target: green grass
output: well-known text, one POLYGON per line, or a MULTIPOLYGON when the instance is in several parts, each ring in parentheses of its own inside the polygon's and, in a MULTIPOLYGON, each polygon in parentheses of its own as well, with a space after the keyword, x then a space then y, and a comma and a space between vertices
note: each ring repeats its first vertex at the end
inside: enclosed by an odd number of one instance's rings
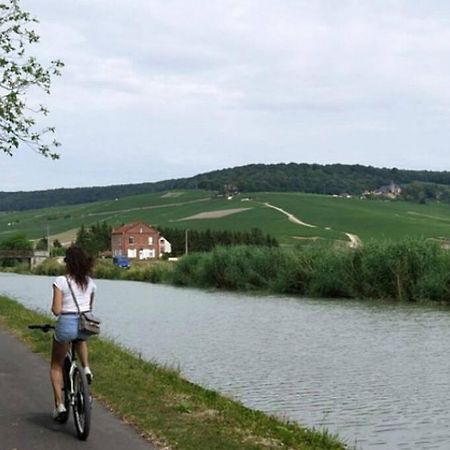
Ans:
POLYGON ((115 200, 97 202, 79 205, 49 208, 19 212, 0 212, 0 240, 14 233, 21 232, 25 233, 29 239, 35 239, 46 236, 48 226, 51 234, 56 234, 79 227, 83 224, 87 226, 105 220, 114 225, 119 225, 127 221, 126 216, 131 215, 136 221, 145 211, 148 218, 148 208, 155 208, 163 211, 168 208, 177 208, 177 204, 195 202, 210 198, 211 194, 205 191, 184 191, 175 196, 167 196, 167 193, 146 194, 115 200))
POLYGON ((331 196, 297 193, 253 193, 250 201, 243 201, 247 194, 242 194, 230 200, 215 197, 211 192, 194 190, 169 193, 154 193, 88 204, 10 213, 0 213, 0 241, 17 231, 23 232, 32 240, 46 235, 48 226, 52 235, 104 220, 114 226, 138 220, 154 225, 204 230, 208 228, 218 230, 247 230, 256 227, 278 239, 281 244, 290 246, 303 243, 314 238, 331 244, 336 241, 350 242, 345 233, 357 234, 363 242, 371 239, 388 239, 397 240, 407 236, 413 237, 440 238, 450 236, 450 205, 433 203, 422 205, 409 202, 336 198, 331 196), (246 207, 250 209, 226 217, 197 220, 184 220, 190 216, 205 212, 223 210, 246 207), (265 206, 265 202, 281 208, 307 223, 314 224, 317 228, 310 228, 290 222, 285 214, 265 206))
MULTIPOLYGON (((327 432, 304 428, 295 423, 282 420, 248 408, 213 391, 202 388, 182 378, 178 372, 141 359, 130 352, 106 340, 95 339, 90 342, 90 354, 91 364, 95 373, 94 394, 127 422, 132 424, 138 431, 163 445, 168 445, 171 449, 190 450, 268 450, 282 449, 315 450, 335 450, 347 448, 343 443, 327 432)), ((48 358, 51 341, 51 336, 27 329, 27 324, 48 322, 48 317, 25 308, 16 302, 0 296, 0 324, 11 330, 34 350, 48 358)))
POLYGON ((407 236, 414 237, 450 237, 450 204, 428 204, 422 205, 414 203, 400 201, 368 200, 353 198, 339 198, 309 194, 287 193, 262 193, 255 195, 255 199, 273 204, 285 209, 308 223, 316 225, 322 230, 327 227, 340 232, 347 232, 357 234, 364 241, 371 239, 392 239, 396 240, 407 236))

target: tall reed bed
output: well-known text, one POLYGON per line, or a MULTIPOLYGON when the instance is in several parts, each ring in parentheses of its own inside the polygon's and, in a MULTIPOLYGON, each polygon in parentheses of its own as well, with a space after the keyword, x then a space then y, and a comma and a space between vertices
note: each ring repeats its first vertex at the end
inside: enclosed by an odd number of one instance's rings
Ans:
POLYGON ((348 249, 311 246, 295 249, 245 247, 218 247, 209 253, 188 255, 179 261, 170 275, 170 281, 177 285, 188 286, 223 288, 231 290, 261 291, 317 297, 348 298, 377 298, 416 301, 432 300, 450 303, 450 252, 431 241, 414 239, 405 239, 397 242, 385 241, 372 241, 357 249, 348 249))

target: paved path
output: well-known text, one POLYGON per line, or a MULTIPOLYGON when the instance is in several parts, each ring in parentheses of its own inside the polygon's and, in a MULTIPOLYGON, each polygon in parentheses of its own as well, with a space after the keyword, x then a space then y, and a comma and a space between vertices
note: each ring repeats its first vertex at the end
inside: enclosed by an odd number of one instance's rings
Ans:
POLYGON ((0 450, 80 450, 157 450, 153 446, 140 438, 134 430, 94 401, 91 432, 88 441, 82 442, 77 439, 72 416, 66 425, 58 424, 51 419, 52 401, 51 387, 48 376, 48 363, 41 357, 33 352, 5 330, 0 327, 0 450))

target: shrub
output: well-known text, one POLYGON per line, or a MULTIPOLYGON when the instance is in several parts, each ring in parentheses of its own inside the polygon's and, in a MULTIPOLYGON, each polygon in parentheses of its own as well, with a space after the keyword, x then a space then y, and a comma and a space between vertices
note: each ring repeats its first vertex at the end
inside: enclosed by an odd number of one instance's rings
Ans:
POLYGON ((59 262, 56 258, 48 258, 32 270, 32 273, 39 275, 56 276, 65 274, 65 266, 59 262))
POLYGON ((104 259, 98 259, 95 264, 93 272, 93 278, 114 279, 120 279, 122 274, 123 269, 113 265, 112 260, 104 259))

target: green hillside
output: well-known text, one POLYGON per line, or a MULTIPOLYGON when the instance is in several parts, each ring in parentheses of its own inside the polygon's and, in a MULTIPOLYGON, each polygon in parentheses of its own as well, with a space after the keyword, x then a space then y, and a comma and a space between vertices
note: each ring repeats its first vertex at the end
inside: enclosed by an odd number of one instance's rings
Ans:
POLYGON ((17 212, 0 212, 0 240, 18 232, 23 232, 31 239, 37 239, 46 235, 48 227, 50 235, 69 242, 81 225, 89 226, 99 221, 106 221, 113 226, 139 220, 158 226, 182 228, 244 231, 256 227, 278 239, 281 244, 288 245, 313 240, 351 242, 348 233, 362 240, 388 238, 395 240, 407 236, 434 238, 448 238, 450 234, 450 204, 418 204, 399 201, 363 200, 356 198, 343 198, 323 195, 296 193, 254 193, 249 197, 241 193, 230 200, 207 191, 193 190, 146 194, 86 204, 17 212), (296 220, 306 223, 300 225, 296 220))
POLYGON ((308 223, 316 225, 322 230, 328 227, 337 231, 357 234, 363 241, 372 238, 380 239, 385 238, 396 240, 403 237, 410 236, 433 238, 450 237, 450 205, 434 203, 426 204, 418 204, 402 201, 368 200, 356 198, 344 198, 309 194, 289 193, 266 193, 262 194, 255 194, 255 199, 276 205, 288 211, 308 223))
POLYGON ((241 192, 298 192, 322 194, 337 194, 345 192, 358 195, 367 190, 373 190, 388 184, 392 181, 401 185, 405 199, 422 202, 434 200, 450 203, 450 172, 446 171, 405 170, 394 168, 377 168, 369 166, 336 164, 323 165, 315 164, 281 163, 279 164, 255 164, 212 171, 187 178, 174 179, 148 183, 50 190, 29 192, 0 192, 0 211, 12 211, 71 205, 122 198, 136 195, 179 190, 192 190, 223 191, 225 186, 234 187, 241 192))

